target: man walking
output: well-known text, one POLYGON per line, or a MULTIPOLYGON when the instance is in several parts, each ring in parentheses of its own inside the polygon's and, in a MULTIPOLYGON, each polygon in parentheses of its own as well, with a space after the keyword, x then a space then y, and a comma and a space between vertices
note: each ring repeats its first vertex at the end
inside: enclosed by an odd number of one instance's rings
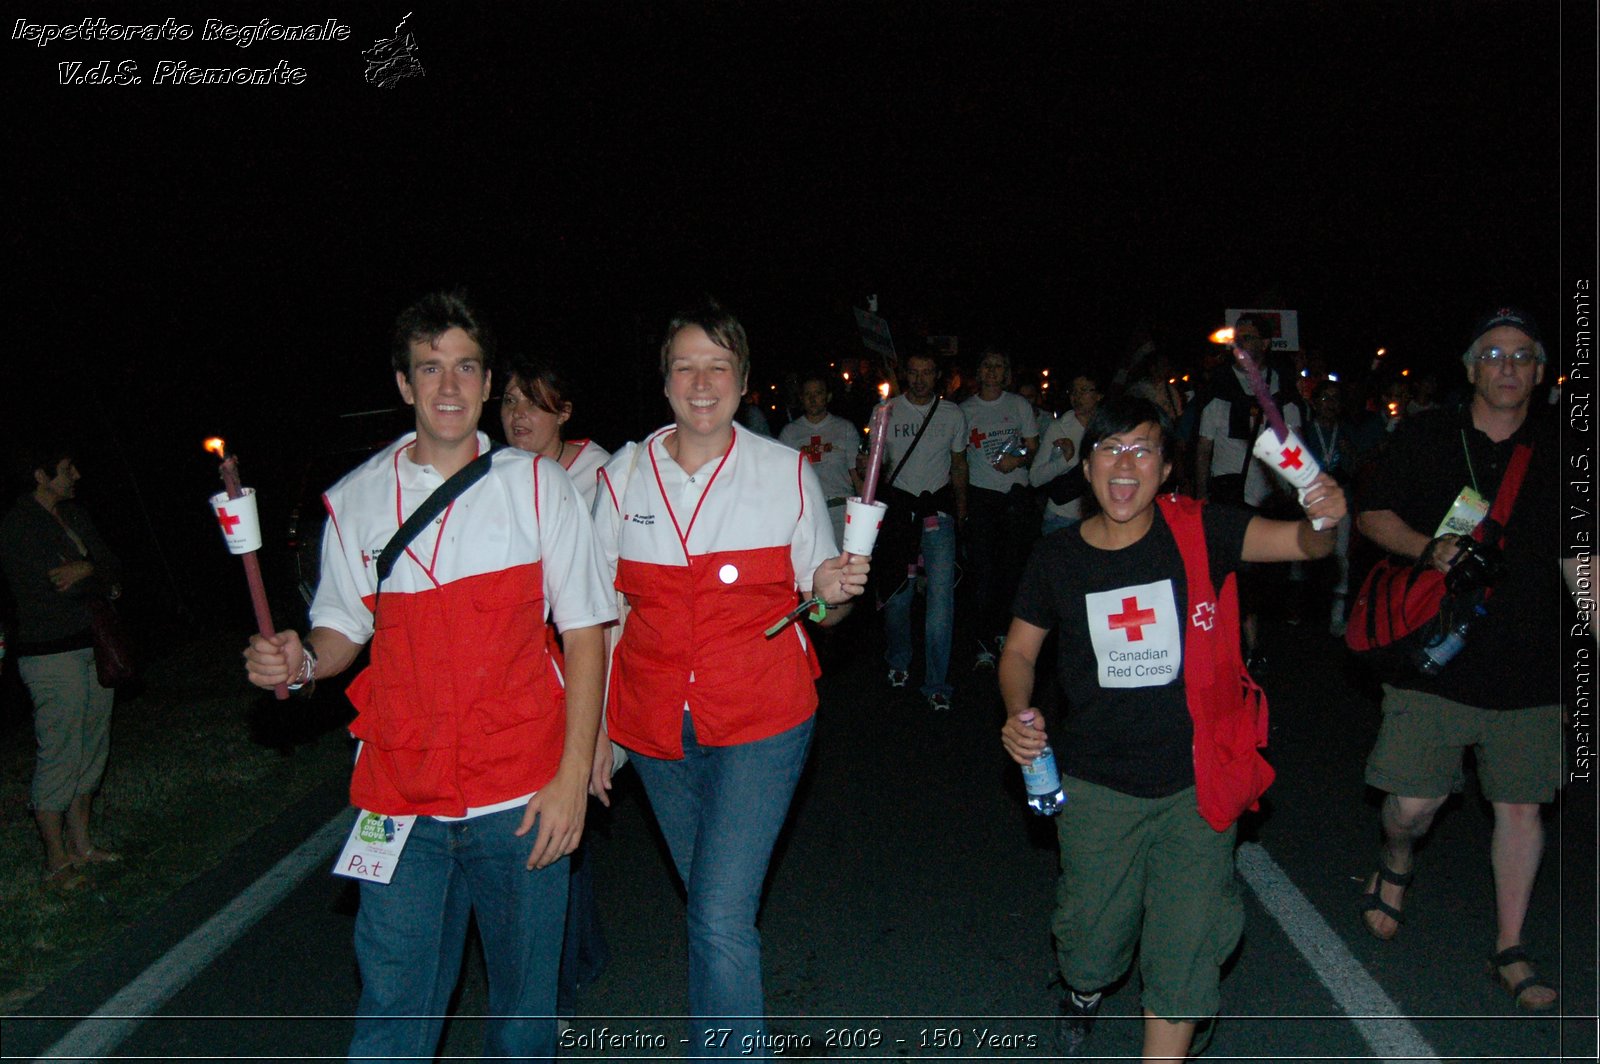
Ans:
MULTIPOLYGON (((894 588, 884 608, 887 640, 888 683, 893 689, 907 686, 911 659, 911 613, 917 583, 911 571, 920 552, 927 588, 924 678, 921 691, 933 711, 949 711, 953 689, 947 679, 954 613, 955 558, 957 525, 967 514, 966 420, 958 407, 938 396, 939 369, 932 355, 912 354, 905 362, 905 391, 891 402, 885 457, 890 483, 890 519, 909 528, 909 547, 898 571, 890 559, 883 560, 888 588, 894 588)), ((892 536, 880 538, 878 556, 884 558, 885 539, 892 536)))
POLYGON ((490 448, 476 428, 489 387, 492 341, 477 314, 460 296, 435 293, 400 314, 391 351, 398 390, 415 412, 415 429, 340 480, 324 497, 329 519, 309 633, 253 637, 245 654, 250 682, 300 688, 344 671, 371 639, 371 663, 347 689, 359 713, 350 729, 361 742, 351 781, 352 804, 400 823, 413 816, 389 883, 363 881, 354 941, 363 983, 350 1057, 432 1059, 460 964, 469 915, 476 914, 490 979, 484 1055, 543 1060, 555 1056, 554 1009, 568 881, 565 859, 581 837, 597 732, 604 665, 602 626, 616 617, 614 598, 602 574, 590 521, 573 484, 560 465, 510 448, 495 452, 486 472, 403 545, 396 531, 433 493, 490 448), (552 653, 547 617, 562 633, 564 668, 552 653), (380 578, 378 563, 384 552, 399 553, 387 578, 380 578))
MULTIPOLYGON (((1473 575, 1472 539, 1452 528, 1485 520, 1520 447, 1532 449, 1504 534, 1500 563, 1484 567, 1478 586, 1492 588, 1459 653, 1435 677, 1416 672, 1385 686, 1382 726, 1366 767, 1366 782, 1386 792, 1381 815, 1383 842, 1378 869, 1367 882, 1362 917, 1369 932, 1384 941, 1396 937, 1413 871, 1413 850, 1450 794, 1462 786, 1462 748, 1474 747, 1480 786, 1495 815, 1490 854, 1495 893, 1496 939, 1488 970, 1521 1009, 1544 1010, 1554 1006, 1558 992, 1539 978, 1522 943, 1522 931, 1544 845, 1540 806, 1553 801, 1561 780, 1562 748, 1557 671, 1549 666, 1560 616, 1557 460, 1553 423, 1531 412, 1533 393, 1544 377, 1546 355, 1531 317, 1513 308, 1500 308, 1477 325, 1463 359, 1472 397, 1462 409, 1428 411, 1400 426, 1361 504, 1358 529, 1385 550, 1448 573, 1460 566, 1457 581, 1473 575)), ((1489 529, 1481 538, 1491 551, 1501 537, 1489 529)))

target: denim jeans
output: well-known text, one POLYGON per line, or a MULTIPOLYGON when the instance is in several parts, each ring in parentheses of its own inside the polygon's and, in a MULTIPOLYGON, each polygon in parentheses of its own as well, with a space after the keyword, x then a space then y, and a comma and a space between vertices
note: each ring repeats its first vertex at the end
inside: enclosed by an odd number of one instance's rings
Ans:
POLYGON ((689 713, 683 715, 683 758, 679 761, 634 755, 642 783, 688 895, 690 1055, 764 1058, 763 1052, 742 1049, 741 1042, 765 1034, 760 938, 755 923, 771 853, 785 819, 809 749, 815 718, 764 740, 725 747, 700 746, 689 713))
MULTIPOLYGON (((927 583, 924 681, 921 690, 924 695, 953 695, 954 688, 947 680, 954 614, 956 534, 954 517, 940 513, 936 530, 924 527, 921 534, 921 550, 927 583)), ((911 613, 916 586, 909 582, 892 596, 884 608, 887 643, 886 661, 891 669, 908 670, 912 659, 911 636, 911 613)))
POLYGON ((446 822, 418 816, 390 884, 363 882, 354 942, 363 984, 349 1058, 402 1058, 431 1061, 436 1053, 448 1003, 459 977, 469 913, 476 916, 488 972, 489 994, 483 1056, 545 1061, 555 1057, 555 999, 569 876, 565 857, 535 872, 525 868, 538 828, 519 838, 513 834, 525 811, 520 807, 463 821, 446 822))

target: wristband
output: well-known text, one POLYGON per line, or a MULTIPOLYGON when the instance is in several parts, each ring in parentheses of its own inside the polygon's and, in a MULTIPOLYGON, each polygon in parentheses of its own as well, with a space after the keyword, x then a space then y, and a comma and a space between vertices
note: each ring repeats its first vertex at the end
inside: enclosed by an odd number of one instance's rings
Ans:
POLYGON ((311 644, 305 643, 302 647, 303 655, 302 666, 294 681, 287 684, 287 689, 291 691, 299 691, 306 688, 308 695, 315 685, 317 661, 317 656, 311 644))

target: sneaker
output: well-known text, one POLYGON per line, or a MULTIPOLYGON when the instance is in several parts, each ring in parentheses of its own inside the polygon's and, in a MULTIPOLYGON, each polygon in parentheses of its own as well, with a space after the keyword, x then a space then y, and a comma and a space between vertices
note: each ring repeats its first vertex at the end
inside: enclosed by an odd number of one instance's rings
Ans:
POLYGON ((986 648, 981 648, 974 661, 974 669, 987 668, 991 669, 995 667, 996 663, 996 656, 986 648))
POLYGON ((898 689, 907 687, 909 678, 909 674, 907 670, 902 670, 890 668, 887 674, 887 682, 890 687, 898 689))
POLYGON ((935 693, 927 696, 927 702, 930 709, 937 712, 951 711, 952 707, 951 699, 949 695, 941 693, 935 693))
POLYGON ((1092 1030, 1102 999, 1102 993, 1082 995, 1070 990, 1061 1001, 1054 1029, 1055 1047, 1062 1056, 1072 1058, 1081 1057, 1092 1030))

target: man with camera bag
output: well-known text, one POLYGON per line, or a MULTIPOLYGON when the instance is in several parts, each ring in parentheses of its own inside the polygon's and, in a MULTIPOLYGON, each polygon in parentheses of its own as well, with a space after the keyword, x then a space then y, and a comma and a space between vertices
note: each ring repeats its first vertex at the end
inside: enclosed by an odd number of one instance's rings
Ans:
POLYGON ((1546 1010, 1555 1004, 1558 992, 1539 978, 1522 944, 1522 929, 1544 846, 1540 805, 1553 801, 1561 780, 1562 752, 1558 678, 1549 656, 1561 617, 1556 439, 1552 420, 1532 414, 1532 397, 1545 375, 1546 354, 1532 318, 1515 308, 1500 308, 1478 323, 1463 359, 1472 397, 1461 409, 1431 411, 1403 423, 1361 501, 1358 529, 1385 550, 1446 572, 1451 600, 1476 602, 1477 610, 1455 610, 1454 624, 1471 612, 1462 647, 1441 666, 1431 662, 1385 684, 1380 733, 1366 766, 1365 782, 1383 791, 1381 861, 1363 890, 1362 919, 1370 934, 1387 941, 1397 934, 1413 869, 1413 848, 1450 794, 1462 787, 1462 748, 1474 746, 1480 787, 1495 816, 1490 852, 1495 889, 1497 936, 1488 972, 1523 1010, 1546 1010), (1488 516, 1521 444, 1532 451, 1502 532, 1478 529, 1488 516))

